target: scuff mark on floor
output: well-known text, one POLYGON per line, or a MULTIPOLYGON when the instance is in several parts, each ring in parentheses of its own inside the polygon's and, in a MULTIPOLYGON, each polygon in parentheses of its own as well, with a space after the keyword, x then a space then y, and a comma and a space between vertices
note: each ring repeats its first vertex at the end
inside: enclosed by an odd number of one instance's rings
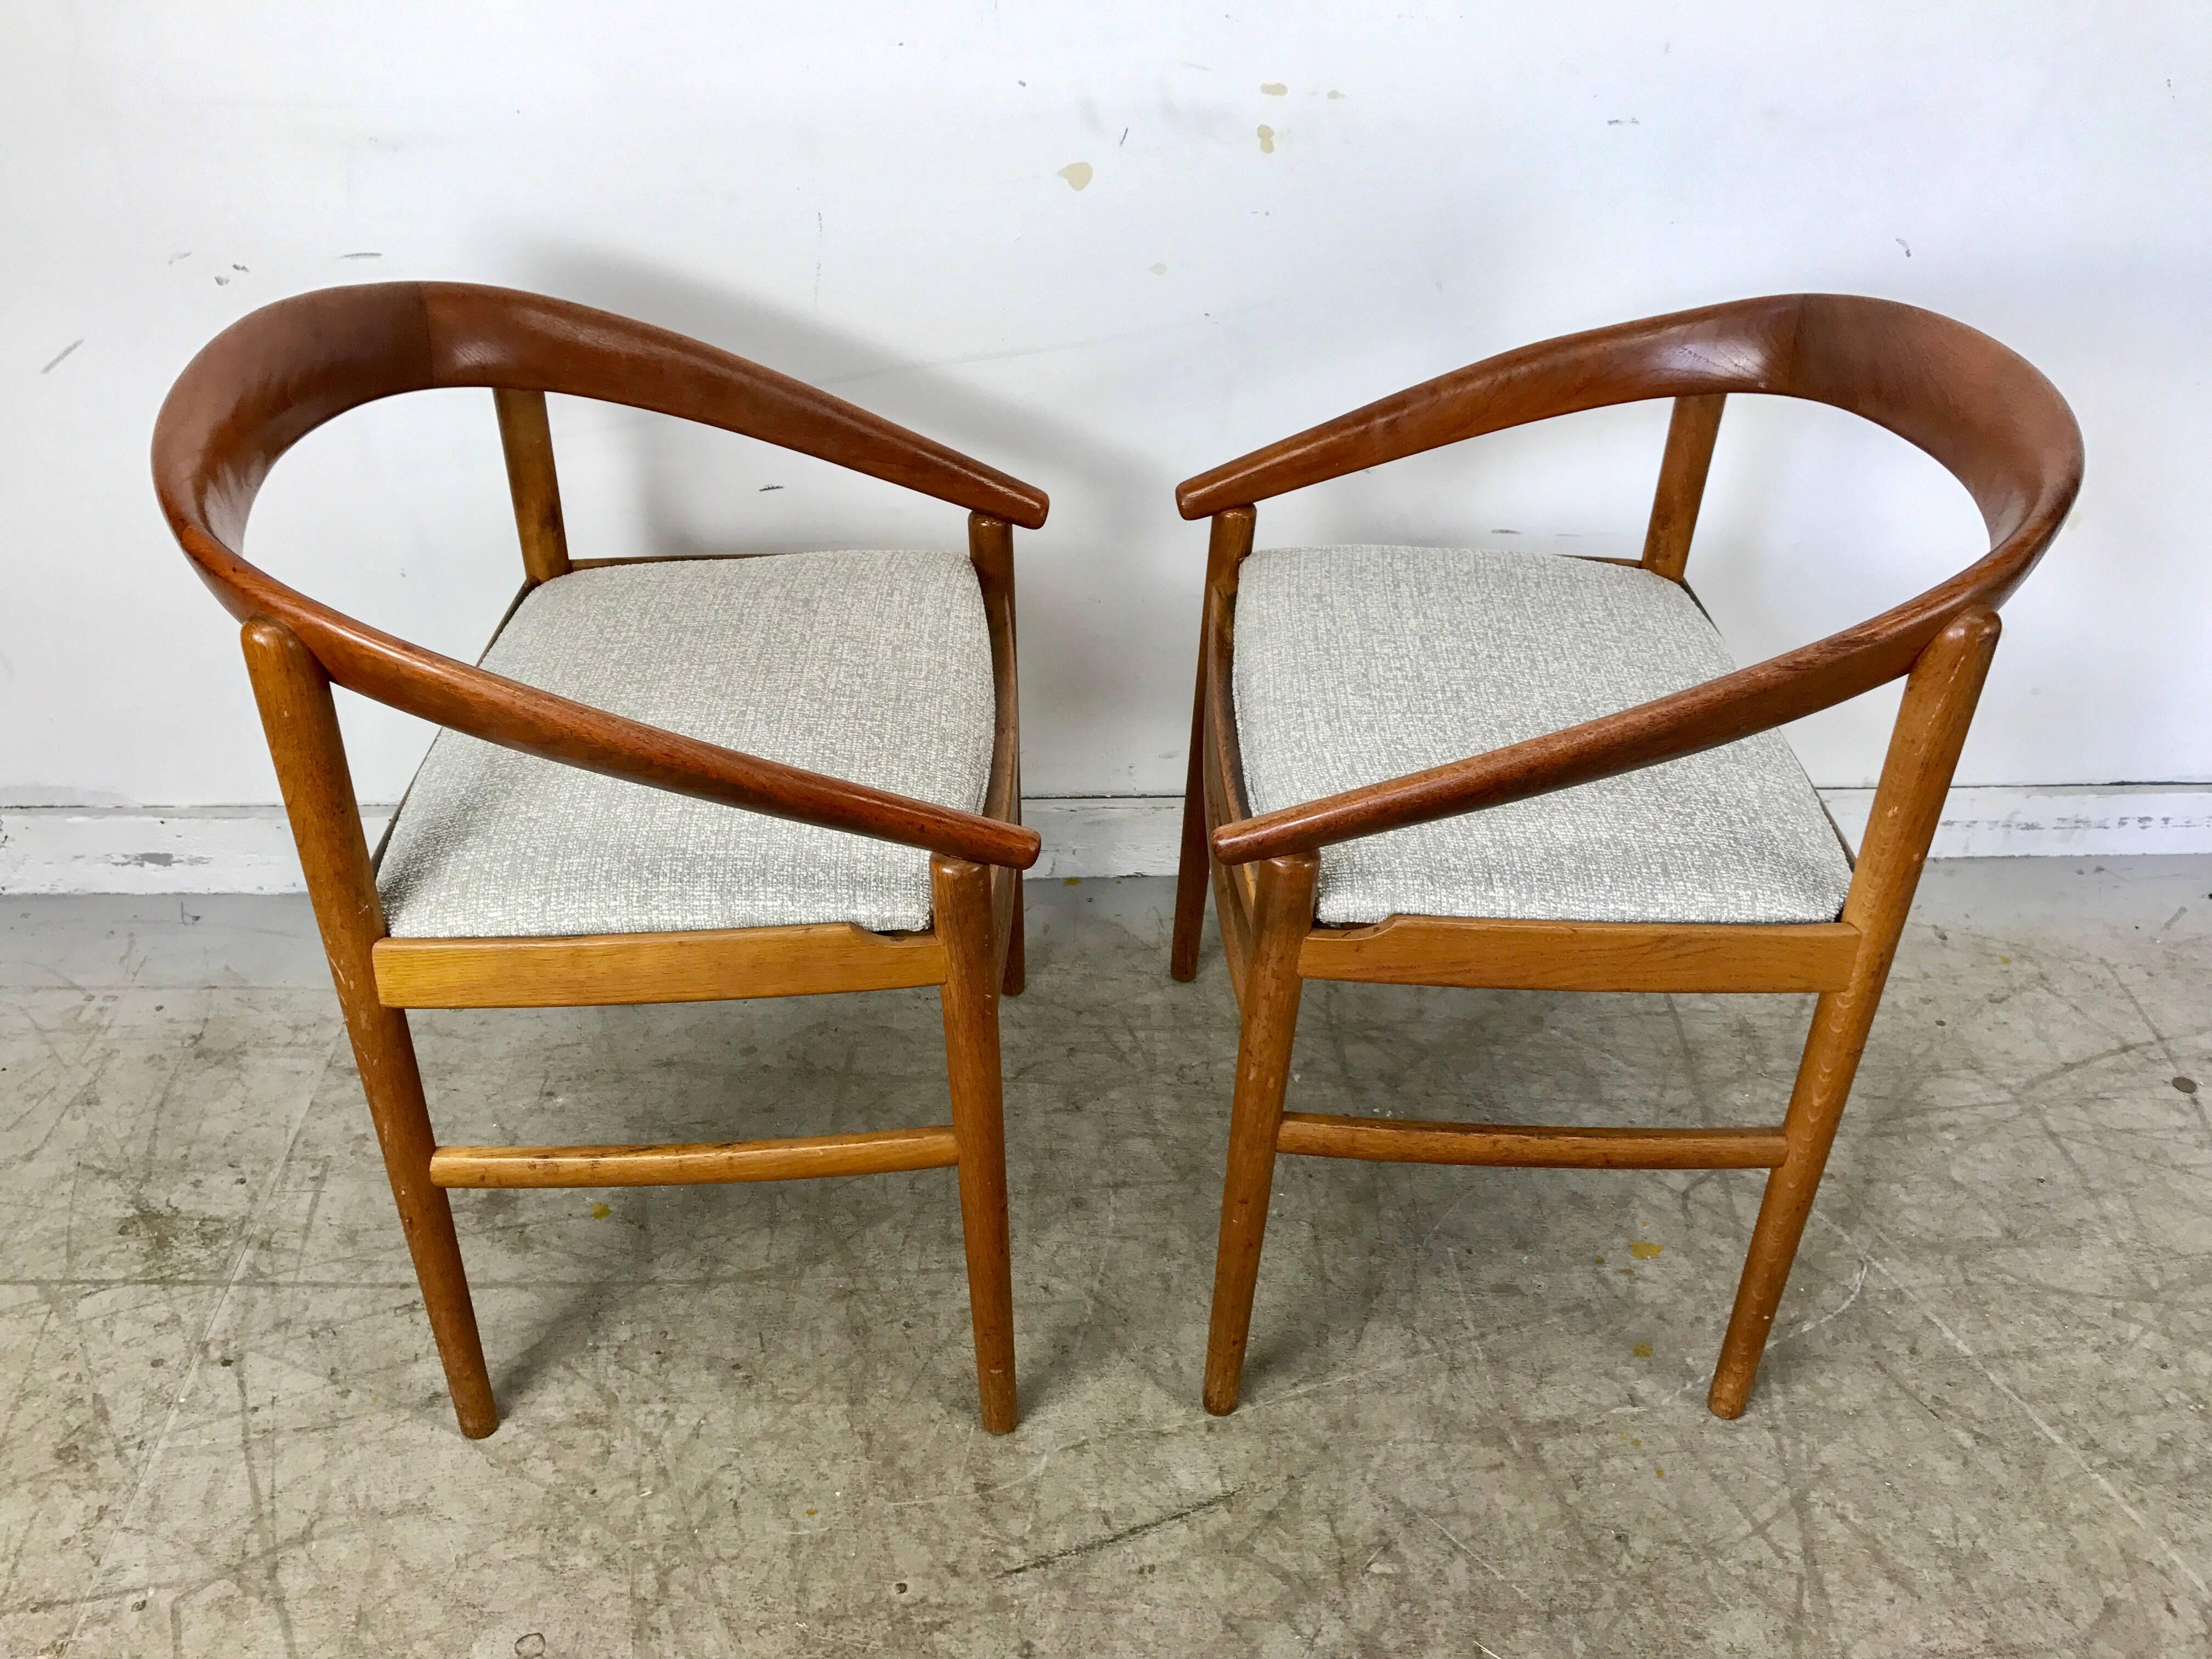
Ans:
POLYGON ((1115 1531, 1107 1535, 1033 1558, 1000 1571, 1000 1577, 1013 1577, 1127 1541, 1224 1505, 1237 1496, 1242 1488, 1235 1488, 1168 1515, 1115 1531))

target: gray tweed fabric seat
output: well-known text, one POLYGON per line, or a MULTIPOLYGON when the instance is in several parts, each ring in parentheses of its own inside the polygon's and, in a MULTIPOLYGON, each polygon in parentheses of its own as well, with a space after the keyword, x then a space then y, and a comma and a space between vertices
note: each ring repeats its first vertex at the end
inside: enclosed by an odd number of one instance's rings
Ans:
MULTIPOLYGON (((968 558, 949 551, 854 551, 651 563, 577 571, 532 590, 483 659, 486 669, 592 706, 737 750, 949 806, 978 811, 987 788, 996 705, 981 592, 968 558)), ((437 736, 395 821, 378 872, 390 932, 403 938, 550 935, 726 928, 848 921, 875 931, 922 929, 932 914, 927 853, 669 793, 523 755, 449 730, 437 736)))
MULTIPOLYGON (((1261 551, 1244 562, 1236 607, 1233 693, 1251 808, 1261 814, 1466 757, 1618 711, 1728 672, 1735 666, 1717 631, 1684 588, 1644 570, 1543 554, 1387 546, 1338 546, 1261 551)), ((1662 765, 1530 800, 1329 847, 1322 853, 1316 914, 1325 925, 1367 924, 1399 914, 1527 919, 1758 923, 1826 922, 1838 917, 1850 877, 1847 860, 1803 770, 1783 736, 1772 732, 1662 765)))

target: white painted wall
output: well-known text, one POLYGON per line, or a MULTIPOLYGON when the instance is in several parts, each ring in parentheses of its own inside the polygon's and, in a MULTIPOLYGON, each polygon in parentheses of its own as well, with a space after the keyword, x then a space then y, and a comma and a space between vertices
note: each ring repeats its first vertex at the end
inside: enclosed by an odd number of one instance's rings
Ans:
MULTIPOLYGON (((1162 793, 1180 787, 1202 532, 1176 519, 1171 485, 1245 449, 1493 350, 1569 330, 1742 295, 1814 287, 1887 295, 1954 313, 2020 348, 2070 396, 2088 439, 2089 486, 2057 551, 2017 599, 1961 779, 2008 785, 2212 780, 2212 596, 2201 483, 2212 440, 2212 21, 2189 5, 1324 6, 1243 12, 1122 0, 1115 6, 246 3, 9 0, 0 30, 0 800, 22 805, 260 803, 275 798, 229 626, 166 537, 146 483, 145 440, 168 380, 219 326, 267 300, 334 282, 439 276, 533 288, 672 325, 820 384, 1044 485, 1055 503, 1046 531, 1019 538, 1028 784, 1038 794, 1162 793)), ((1832 411, 1735 399, 1723 437, 1694 574, 1746 661, 1901 599, 1979 550, 1978 520, 1931 462, 1832 411)), ((518 578, 488 395, 451 392, 363 410, 307 441, 264 493, 250 551, 307 591, 437 648, 472 651, 518 578)), ((574 546, 580 553, 955 542, 957 513, 762 447, 625 411, 566 403, 555 414, 574 546)), ((1262 508, 1261 540, 1384 538, 1635 551, 1666 418, 1656 404, 1479 441, 1262 508)), ((1875 698, 1794 730, 1817 781, 1869 782, 1892 699, 1875 698)), ((403 717, 348 703, 362 798, 394 799, 428 736, 403 717)))

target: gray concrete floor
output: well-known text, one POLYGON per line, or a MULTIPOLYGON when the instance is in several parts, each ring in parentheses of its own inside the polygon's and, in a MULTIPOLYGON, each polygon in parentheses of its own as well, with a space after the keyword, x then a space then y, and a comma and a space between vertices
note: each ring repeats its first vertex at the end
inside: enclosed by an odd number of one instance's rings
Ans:
MULTIPOLYGON (((0 903, 0 1184, 9 1242, 0 1291, 0 1649, 9 1654, 2201 1654, 2212 1641, 2208 1166, 2212 860, 1954 864, 1932 868, 1749 1413, 1722 1424, 1702 1399, 1760 1184, 1756 1175, 1468 1171, 1287 1160, 1279 1178, 1243 1410, 1215 1421, 1197 1403, 1235 1028, 1218 953, 1193 987, 1164 975, 1164 882, 1033 884, 1030 991, 1005 1013, 1023 1425, 1002 1440, 976 1428, 956 1204, 950 1172, 744 1188, 456 1195, 505 1426, 477 1444, 455 1431, 307 914, 298 900, 15 899, 0 903)), ((443 1136, 469 1141, 714 1139, 941 1120, 945 1072, 932 997, 905 994, 645 1010, 429 1015, 416 1024, 443 1136)), ((1808 1008, 1800 999, 1577 997, 1315 986, 1308 994, 1292 1097, 1310 1109, 1583 1121, 1761 1121, 1778 1118, 1808 1008)))

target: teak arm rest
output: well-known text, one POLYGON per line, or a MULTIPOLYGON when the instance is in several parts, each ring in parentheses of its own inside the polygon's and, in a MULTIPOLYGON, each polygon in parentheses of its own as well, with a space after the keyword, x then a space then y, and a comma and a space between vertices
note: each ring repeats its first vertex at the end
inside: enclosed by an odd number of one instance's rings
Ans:
POLYGON ((1211 839, 1216 857, 1229 866, 1315 850, 1327 845, 1525 799, 1662 763, 1758 734, 1849 699, 1908 672, 1922 649, 1965 605, 1933 610, 1926 594, 1905 606, 1812 645, 1621 712, 1446 765, 1220 826, 1211 839))
POLYGON ((334 683, 440 725, 524 753, 666 791, 989 865, 1027 870, 1039 857, 1042 839, 1034 830, 749 755, 599 709, 432 653, 333 613, 255 571, 267 604, 246 611, 246 623, 265 617, 295 632, 334 683))

